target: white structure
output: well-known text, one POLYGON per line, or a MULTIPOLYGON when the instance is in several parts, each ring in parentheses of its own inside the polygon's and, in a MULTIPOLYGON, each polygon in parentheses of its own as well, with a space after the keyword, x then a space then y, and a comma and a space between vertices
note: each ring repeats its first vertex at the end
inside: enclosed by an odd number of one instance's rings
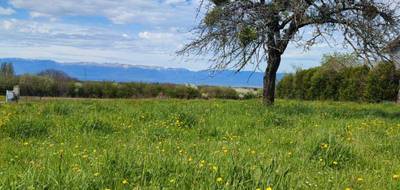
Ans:
MULTIPOLYGON (((391 59, 395 62, 396 66, 396 69, 400 69, 400 35, 398 38, 394 40, 390 43, 387 46, 384 51, 388 53, 391 57, 391 59)), ((398 103, 400 103, 400 91, 399 89, 397 100, 398 103)))
POLYGON ((20 91, 19 86, 14 86, 13 91, 11 91, 7 90, 6 93, 6 102, 11 102, 16 101, 17 103, 20 97, 20 91))
POLYGON ((15 99, 15 95, 14 95, 13 91, 11 91, 7 90, 6 93, 6 98, 5 96, 6 100, 6 103, 11 102, 15 99))

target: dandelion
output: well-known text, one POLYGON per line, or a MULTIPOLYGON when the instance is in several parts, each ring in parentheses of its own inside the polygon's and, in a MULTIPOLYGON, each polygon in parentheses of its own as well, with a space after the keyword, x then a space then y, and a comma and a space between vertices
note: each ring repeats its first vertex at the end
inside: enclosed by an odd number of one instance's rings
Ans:
POLYGON ((192 157, 189 157, 188 160, 190 162, 193 160, 192 157))
POLYGON ((358 183, 359 182, 363 181, 363 178, 359 177, 357 179, 358 183))
POLYGON ((326 149, 329 148, 329 144, 323 143, 322 142, 321 147, 322 149, 326 149))
POLYGON ((218 168, 217 166, 213 166, 212 168, 215 172, 219 169, 218 168))
POLYGON ((266 190, 272 190, 272 187, 267 187, 266 190))
POLYGON ((30 144, 28 142, 24 142, 24 143, 22 144, 26 146, 30 144))
POLYGON ((215 180, 220 183, 221 182, 223 181, 222 177, 219 177, 215 180))
POLYGON ((127 185, 129 183, 127 179, 124 179, 122 182, 122 184, 127 185))
POLYGON ((339 163, 337 161, 333 161, 333 164, 336 165, 339 163))
POLYGON ((399 180, 400 178, 400 176, 398 175, 393 175, 392 179, 395 180, 399 180))
POLYGON ((252 149, 251 154, 256 154, 256 152, 257 151, 253 150, 252 149))
POLYGON ((256 188, 256 190, 261 190, 261 188, 256 188))
POLYGON ((349 187, 348 187, 346 188, 344 189, 346 190, 353 190, 349 187))

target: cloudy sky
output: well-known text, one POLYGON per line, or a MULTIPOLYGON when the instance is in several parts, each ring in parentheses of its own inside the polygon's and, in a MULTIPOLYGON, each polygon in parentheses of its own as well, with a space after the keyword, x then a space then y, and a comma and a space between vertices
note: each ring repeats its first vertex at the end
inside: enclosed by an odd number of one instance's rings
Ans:
MULTIPOLYGON (((14 57, 38 59, 50 59, 63 62, 84 62, 117 63, 137 65, 156 66, 175 68, 186 68, 192 70, 208 69, 210 63, 205 60, 194 59, 189 61, 176 56, 175 52, 191 37, 189 31, 198 21, 196 17, 196 9, 198 5, 198 0, 0 0, 0 57, 14 57)), ((285 55, 280 72, 291 72, 297 67, 308 68, 319 64, 321 56, 325 53, 333 52, 333 48, 322 44, 304 53, 302 48, 291 45, 285 55)))

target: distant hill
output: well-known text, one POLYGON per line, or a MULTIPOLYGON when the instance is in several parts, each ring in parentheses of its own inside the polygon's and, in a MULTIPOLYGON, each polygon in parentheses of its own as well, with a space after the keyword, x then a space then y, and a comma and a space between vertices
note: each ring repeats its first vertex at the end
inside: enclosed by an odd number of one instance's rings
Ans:
MULTIPOLYGON (((50 60, 37 60, 14 58, 1 58, 0 63, 9 62, 13 63, 15 71, 18 75, 27 73, 36 74, 42 71, 52 69, 62 71, 74 78, 81 80, 106 81, 127 82, 140 82, 163 83, 186 84, 188 83, 198 85, 230 86, 233 87, 262 87, 263 73, 257 72, 253 73, 249 71, 238 72, 227 70, 212 74, 208 71, 192 71, 185 69, 174 69, 168 68, 127 65, 108 63, 101 64, 80 62, 74 63, 62 63, 50 60)), ((279 81, 285 74, 278 74, 277 77, 279 81)))

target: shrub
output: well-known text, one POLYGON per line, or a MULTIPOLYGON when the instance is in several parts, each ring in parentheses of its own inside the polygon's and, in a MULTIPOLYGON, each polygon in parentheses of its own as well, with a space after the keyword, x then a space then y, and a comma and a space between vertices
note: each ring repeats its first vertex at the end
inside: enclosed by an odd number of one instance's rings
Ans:
POLYGON ((292 90, 293 92, 294 84, 293 86, 294 80, 294 75, 292 74, 288 74, 283 77, 283 78, 277 85, 277 97, 282 98, 294 98, 293 94, 292 90))
POLYGON ((383 62, 376 64, 374 68, 371 69, 364 65, 348 65, 351 63, 344 63, 342 64, 329 62, 329 64, 325 64, 319 67, 299 71, 294 74, 287 75, 277 84, 277 96, 281 98, 294 98, 308 100, 330 100, 353 101, 367 101, 372 102, 395 101, 400 87, 399 81, 400 79, 400 72, 396 71, 394 63, 388 62, 383 62))
POLYGON ((206 94, 208 98, 212 98, 229 99, 239 99, 239 96, 235 89, 230 88, 222 87, 200 86, 202 87, 199 87, 201 94, 206 94))
POLYGON ((364 96, 364 92, 366 87, 366 80, 368 75, 369 69, 368 67, 364 66, 360 67, 356 67, 344 69, 341 73, 343 80, 339 88, 339 100, 346 101, 362 101, 364 96))
POLYGON ((368 101, 373 102, 392 101, 396 100, 399 87, 399 82, 400 78, 399 73, 396 73, 396 68, 394 63, 390 62, 384 62, 377 65, 369 72, 366 86, 365 97, 368 101))

